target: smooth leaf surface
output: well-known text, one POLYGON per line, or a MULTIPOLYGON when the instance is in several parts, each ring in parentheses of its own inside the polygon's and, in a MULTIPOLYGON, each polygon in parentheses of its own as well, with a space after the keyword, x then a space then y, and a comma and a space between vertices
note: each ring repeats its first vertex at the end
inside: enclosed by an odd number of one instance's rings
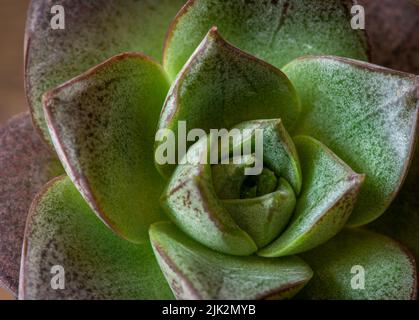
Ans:
MULTIPOLYGON (((278 69, 239 50, 225 41, 213 27, 196 50, 171 87, 163 109, 159 124, 159 129, 171 129, 177 134, 179 120, 186 121, 187 130, 200 128, 209 133, 210 129, 228 129, 246 120, 281 118, 285 127, 289 129, 294 126, 299 114, 299 102, 294 89, 287 77, 278 69)), ((164 176, 170 176, 173 168, 166 166, 158 166, 164 176)))
POLYGON ((270 259, 266 259, 254 256, 248 257, 234 257, 218 253, 209 249, 194 241, 179 230, 171 222, 159 222, 151 226, 150 231, 151 242, 159 263, 177 299, 245 299, 290 298, 294 295, 308 282, 312 275, 310 267, 299 258, 293 257, 270 259))
POLYGON ((91 211, 89 207, 73 185, 68 177, 60 177, 49 183, 33 202, 28 218, 21 270, 19 297, 25 299, 169 299, 173 297, 153 254, 150 243, 139 245, 131 243, 113 234, 91 211), (52 274, 52 266, 60 266, 64 268, 65 278, 64 289, 55 290, 51 287, 51 283, 58 284, 59 274, 56 269, 52 274))
POLYGON ((416 298, 417 282, 416 268, 413 256, 396 242, 385 236, 359 229, 346 229, 324 245, 302 255, 302 256, 314 270, 314 276, 298 297, 305 299, 329 299, 352 300, 407 300, 416 298), (360 289, 364 279, 364 289, 360 289))
POLYGON ((381 215, 387 208, 399 189, 407 170, 412 154, 413 141, 417 130, 418 115, 417 76, 394 71, 370 64, 336 57, 308 57, 294 60, 284 68, 284 72, 288 75, 296 88, 302 104, 302 114, 296 133, 310 135, 323 142, 355 171, 366 175, 365 182, 361 190, 358 201, 348 223, 353 226, 366 224, 381 215))
POLYGON ((319 141, 307 136, 299 136, 294 139, 299 155, 302 169, 303 183, 301 194, 297 199, 295 211, 293 216, 285 231, 273 242, 258 252, 260 256, 271 257, 283 256, 300 253, 313 248, 325 242, 334 236, 343 228, 351 213, 357 198, 364 176, 356 173, 319 141))
POLYGON ((50 179, 63 173, 59 160, 50 151, 38 135, 32 125, 30 114, 26 112, 16 116, 0 128, 0 262, 0 286, 7 288, 15 295, 17 294, 21 250, 27 213, 33 198, 42 186, 50 179))
POLYGON ((189 0, 173 21, 166 38, 163 61, 165 68, 173 79, 179 72, 209 28, 217 26, 226 39, 241 49, 280 68, 295 58, 306 55, 332 55, 348 57, 361 60, 367 60, 368 56, 365 35, 363 31, 351 29, 350 21, 352 17, 348 11, 353 1, 337 0, 326 1, 322 0, 301 0, 297 1, 281 0, 277 1, 209 0, 189 0))
POLYGON ((45 113, 53 143, 68 174, 86 200, 95 212, 109 227, 122 236, 134 242, 141 242, 148 238, 148 226, 162 217, 158 204, 158 199, 163 189, 162 180, 155 169, 153 156, 154 134, 162 104, 169 85, 164 72, 158 64, 141 54, 127 53, 113 57, 84 74, 57 88, 45 95, 45 113))
POLYGON ((27 21, 25 43, 25 73, 27 94, 36 126, 40 128, 45 139, 50 140, 43 114, 41 98, 43 93, 78 75, 92 67, 117 54, 132 51, 143 52, 148 55, 160 60, 165 34, 172 19, 186 0, 97 0, 93 1, 77 0, 62 0, 57 3, 53 3, 48 0, 33 0, 30 5, 27 21), (51 14, 51 7, 56 4, 63 5, 65 12, 65 30, 56 30, 51 27, 51 21, 56 14, 51 14))

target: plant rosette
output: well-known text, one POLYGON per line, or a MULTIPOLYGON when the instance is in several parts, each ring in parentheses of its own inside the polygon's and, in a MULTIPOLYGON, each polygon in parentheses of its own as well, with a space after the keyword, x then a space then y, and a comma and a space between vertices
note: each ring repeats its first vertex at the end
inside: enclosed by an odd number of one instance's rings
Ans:
POLYGON ((416 191, 419 165, 414 155, 418 120, 418 76, 370 64, 365 32, 351 28, 350 1, 251 1, 191 0, 182 6, 183 1, 76 1, 61 1, 65 12, 65 30, 50 28, 50 1, 33 1, 29 9, 26 39, 26 90, 36 134, 27 113, 11 120, 1 131, 0 282, 17 294, 22 299, 287 299, 295 297, 306 299, 417 299, 418 217, 416 191), (227 152, 209 132, 222 129, 248 132, 237 140, 227 135, 227 152), (255 175, 246 174, 258 164, 263 164, 255 175), (155 161, 171 154, 177 161, 155 161), (215 145, 215 158, 207 152, 215 145), (21 261, 18 253, 23 242, 21 261))

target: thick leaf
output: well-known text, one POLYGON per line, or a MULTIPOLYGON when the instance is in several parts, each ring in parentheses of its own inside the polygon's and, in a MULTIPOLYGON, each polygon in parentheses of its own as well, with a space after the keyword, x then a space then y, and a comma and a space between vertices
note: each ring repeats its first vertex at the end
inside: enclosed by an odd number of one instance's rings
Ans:
POLYGON ((21 270, 19 298, 24 299, 168 299, 172 298, 170 290, 156 261, 149 243, 138 245, 129 242, 113 234, 91 211, 89 207, 73 185, 68 177, 60 177, 49 183, 37 197, 32 204, 28 219, 25 237, 21 270), (64 289, 53 289, 52 285, 60 284, 59 275, 64 275, 64 289))
POLYGON ((201 245, 185 235, 170 222, 159 222, 151 226, 150 235, 154 252, 170 286, 177 299, 245 299, 290 298, 294 295, 308 282, 312 275, 310 267, 297 257, 266 259, 254 256, 248 257, 234 257, 215 252, 201 245))
POLYGON ((301 299, 340 299, 349 300, 356 299, 363 300, 370 299, 375 300, 392 299, 416 299, 417 277, 414 259, 408 251, 390 238, 364 230, 348 228, 324 245, 302 255, 314 270, 313 278, 300 294, 301 299))
POLYGON ((405 175, 411 158, 413 142, 417 127, 418 115, 417 76, 394 71, 366 63, 335 57, 308 57, 295 60, 283 69, 296 87, 302 103, 302 115, 297 129, 297 133, 311 135, 324 143, 357 172, 366 173, 366 179, 360 193, 359 199, 349 221, 349 225, 361 225, 372 221, 383 213, 398 191, 405 175))
POLYGON ((148 226, 162 217, 158 204, 158 199, 163 189, 162 180, 155 169, 153 156, 154 134, 162 104, 169 85, 162 69, 157 63, 140 54, 127 53, 116 56, 45 95, 45 113, 53 143, 68 174, 97 215, 111 228, 123 237, 135 242, 140 242, 148 238, 148 226))
POLYGON ((77 0, 62 0, 58 2, 54 2, 47 0, 33 0, 29 8, 26 32, 25 72, 27 93, 36 126, 40 128, 46 140, 50 140, 44 119, 42 108, 41 97, 43 93, 72 78, 103 61, 121 52, 140 51, 157 59, 161 58, 164 36, 171 20, 186 0, 97 0, 93 1, 77 0), (56 30, 51 27, 51 21, 56 14, 51 14, 52 5, 61 4, 65 11, 65 30, 56 30))
POLYGON ((171 77, 175 77, 211 26, 217 26, 223 35, 236 46, 279 68, 296 58, 305 55, 334 55, 363 60, 367 60, 367 47, 364 33, 359 30, 352 30, 350 22, 351 17, 348 7, 354 2, 343 0, 301 0, 297 1, 281 0, 276 1, 212 0, 189 0, 176 17, 172 23, 166 38, 163 61, 165 67, 171 77))
POLYGON ((289 255, 303 252, 313 248, 327 241, 341 230, 349 218, 357 198, 364 176, 356 173, 322 144, 311 137, 299 136, 294 139, 300 157, 303 179, 302 192, 298 198, 294 215, 290 223, 280 237, 262 250, 257 253, 262 256, 273 257, 289 255))
POLYGON ((358 2, 365 7, 365 19, 369 42, 371 46, 371 58, 373 63, 397 70, 403 71, 415 74, 419 74, 419 61, 418 57, 419 47, 419 2, 416 0, 358 0, 358 2))
POLYGON ((417 145, 411 168, 401 190, 394 201, 386 212, 378 219, 368 226, 368 228, 387 235, 399 241, 408 247, 414 255, 417 261, 419 261, 419 199, 418 195, 419 185, 419 148, 417 145))
MULTIPOLYGON (((276 186, 277 195, 270 191, 266 196, 250 199, 236 199, 240 204, 241 208, 249 211, 241 218, 237 208, 230 213, 228 209, 235 203, 221 201, 224 197, 218 198, 216 190, 220 191, 219 182, 212 179, 218 179, 218 174, 213 175, 211 163, 212 151, 213 146, 219 146, 213 142, 218 141, 218 137, 210 135, 193 144, 186 155, 188 162, 178 165, 167 186, 161 198, 162 205, 168 215, 179 228, 197 241, 217 251, 235 255, 248 255, 254 253, 257 249, 255 241, 260 245, 264 245, 278 236, 291 214, 295 200, 294 190, 286 180, 276 186), (256 212, 261 215, 259 224, 250 225, 251 214, 256 212), (262 222, 271 219, 276 221, 268 226, 262 222), (253 240, 248 234, 257 235, 253 240), (282 205, 278 205, 278 201, 282 201, 282 205), (262 211, 257 209, 265 206, 262 211)), ((276 119, 243 122, 232 129, 240 128, 240 140, 232 142, 229 150, 234 154, 235 147, 241 149, 244 145, 253 140, 256 130, 263 130, 263 156, 264 162, 281 164, 270 168, 279 179, 284 176, 296 178, 296 185, 300 187, 301 172, 294 144, 286 132, 280 120, 276 119)), ((244 180, 236 178, 232 178, 239 184, 244 180)), ((243 157, 249 156, 245 153, 243 157)), ((234 193, 232 188, 230 194, 234 193)))
POLYGON ((37 134, 33 127, 29 113, 23 113, 13 118, 4 126, 0 128, 0 287, 7 287, 13 294, 17 294, 21 249, 26 219, 28 210, 34 196, 45 183, 52 178, 64 172, 58 160, 44 144, 37 134))
MULTIPOLYGON (((221 38, 216 29, 212 28, 183 69, 170 89, 160 120, 159 129, 170 129, 177 133, 179 120, 186 121, 187 130, 201 128, 207 132, 211 129, 224 128, 229 129, 233 126, 243 121, 259 119, 281 118, 286 128, 289 129, 293 127, 299 115, 299 103, 293 87, 283 73, 274 67, 243 52, 234 47, 221 38)), ((169 176, 174 168, 167 166, 158 166, 164 176, 169 176)))

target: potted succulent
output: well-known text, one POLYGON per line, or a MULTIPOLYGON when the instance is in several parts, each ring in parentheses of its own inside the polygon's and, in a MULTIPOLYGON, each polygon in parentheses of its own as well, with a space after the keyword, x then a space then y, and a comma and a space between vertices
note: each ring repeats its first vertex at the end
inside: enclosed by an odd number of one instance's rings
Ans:
MULTIPOLYGON (((25 46, 25 83, 31 113, 18 116, 1 129, 0 282, 22 299, 282 299, 417 299, 418 215, 417 205, 418 157, 414 157, 418 122, 418 78, 414 74, 393 70, 367 62, 371 58, 366 32, 350 27, 352 1, 335 0, 257 1, 232 0, 86 1, 60 1, 65 11, 65 28, 51 28, 51 1, 33 1, 29 7, 25 46), (248 130, 243 140, 226 144, 241 149, 250 141, 251 148, 237 156, 227 153, 227 163, 209 163, 208 146, 217 141, 209 134, 211 129, 248 130), (263 167, 257 175, 244 174, 258 161, 256 147, 251 142, 260 132, 262 137, 263 167), (176 145, 175 162, 161 163, 157 157, 168 157, 170 137, 176 145), (181 129, 195 130, 190 139, 181 129)), ((375 62, 384 58, 373 51, 375 62)))

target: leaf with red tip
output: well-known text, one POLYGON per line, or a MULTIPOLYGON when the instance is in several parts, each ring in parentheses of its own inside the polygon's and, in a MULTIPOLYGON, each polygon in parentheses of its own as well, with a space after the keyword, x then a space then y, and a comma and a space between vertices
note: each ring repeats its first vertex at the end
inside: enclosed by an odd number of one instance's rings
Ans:
POLYGON ((262 299, 273 298, 280 299, 291 298, 312 278, 312 272, 309 266, 300 259, 296 257, 269 259, 254 256, 248 257, 235 257, 218 253, 205 247, 191 239, 169 222, 159 222, 151 226, 150 231, 151 242, 158 261, 177 299, 262 299))
POLYGON ((36 198, 31 207, 26 228, 20 280, 19 298, 24 299, 169 299, 173 297, 153 254, 152 249, 149 243, 138 245, 127 241, 115 235, 93 214, 68 177, 60 177, 49 183, 36 198), (53 288, 51 283, 63 285, 60 289, 53 288))
POLYGON ((13 294, 17 293, 21 249, 26 219, 29 207, 34 196, 45 183, 52 178, 64 172, 57 158, 50 151, 33 128, 30 114, 26 112, 12 118, 7 124, 0 128, 0 285, 9 289, 13 294))
POLYGON ((141 242, 148 239, 148 226, 163 217, 158 205, 158 199, 163 189, 163 181, 155 169, 153 151, 155 130, 164 99, 169 86, 166 76, 160 65, 141 54, 127 53, 113 57, 82 75, 45 94, 45 114, 54 145, 69 176, 96 214, 112 229, 120 235, 134 242, 141 242))

